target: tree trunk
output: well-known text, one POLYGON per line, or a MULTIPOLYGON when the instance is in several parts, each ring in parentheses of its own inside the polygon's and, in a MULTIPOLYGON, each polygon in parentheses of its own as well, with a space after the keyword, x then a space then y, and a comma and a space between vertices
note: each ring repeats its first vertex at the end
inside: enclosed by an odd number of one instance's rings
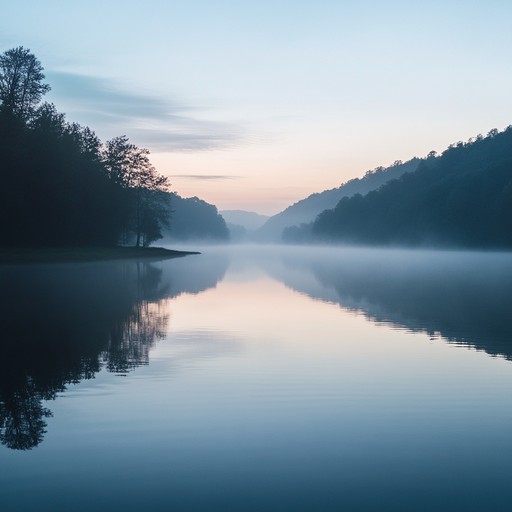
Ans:
POLYGON ((141 211, 140 213, 141 207, 141 193, 140 189, 137 189, 136 194, 136 247, 140 247, 141 235, 141 211))

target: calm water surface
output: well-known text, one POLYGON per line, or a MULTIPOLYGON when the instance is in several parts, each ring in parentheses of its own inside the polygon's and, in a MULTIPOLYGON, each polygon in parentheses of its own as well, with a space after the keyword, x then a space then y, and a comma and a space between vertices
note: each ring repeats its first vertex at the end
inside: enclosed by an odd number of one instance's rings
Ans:
POLYGON ((509 511, 511 506, 512 456, 512 341, 510 325, 512 306, 512 254, 344 249, 249 248, 206 249, 202 255, 151 263, 131 261, 78 264, 0 267, 1 320, 0 351, 0 502, 2 511, 130 511, 135 510, 218 511, 509 511))

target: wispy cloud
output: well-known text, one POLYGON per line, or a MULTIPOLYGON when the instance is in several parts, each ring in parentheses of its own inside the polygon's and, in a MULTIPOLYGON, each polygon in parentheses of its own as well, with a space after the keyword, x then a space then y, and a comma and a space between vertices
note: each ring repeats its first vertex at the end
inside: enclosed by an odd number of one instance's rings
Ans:
POLYGON ((240 126, 233 125, 228 123, 203 120, 193 115, 199 109, 184 102, 174 101, 126 91, 101 78, 65 72, 47 72, 47 78, 52 87, 51 99, 59 106, 63 103, 71 121, 76 118, 101 134, 105 133, 108 138, 126 133, 137 145, 146 146, 155 151, 195 151, 227 148, 241 143, 243 130, 240 126))
POLYGON ((180 174, 178 175, 172 175, 172 178, 178 178, 194 180, 224 180, 239 179, 243 176, 231 175, 207 175, 203 174, 197 175, 198 174, 192 175, 180 174))

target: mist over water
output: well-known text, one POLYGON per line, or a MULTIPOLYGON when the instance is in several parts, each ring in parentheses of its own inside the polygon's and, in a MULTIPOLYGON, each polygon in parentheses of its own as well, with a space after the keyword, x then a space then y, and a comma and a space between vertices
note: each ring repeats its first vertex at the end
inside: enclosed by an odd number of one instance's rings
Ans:
POLYGON ((291 288, 318 299, 337 302, 344 309, 362 312, 373 321, 387 323, 443 337, 448 341, 466 343, 495 355, 500 354, 509 358, 512 353, 509 318, 512 305, 512 258, 510 253, 500 253, 452 251, 343 248, 307 248, 291 248, 282 256, 283 265, 281 269, 269 269, 271 274, 291 288))
POLYGON ((231 269, 243 267, 247 272, 264 273, 292 289, 315 299, 337 304, 344 309, 361 313, 375 322, 388 324, 441 337, 447 341, 460 343, 483 349, 494 355, 511 356, 509 317, 512 306, 512 258, 509 252, 498 252, 421 249, 384 249, 353 247, 260 245, 256 244, 209 248, 209 252, 229 253, 231 269))
POLYGON ((0 497, 7 510, 304 510, 507 510, 512 464, 512 382, 510 316, 512 309, 512 257, 505 253, 247 245, 202 248, 202 255, 146 263, 134 261, 1 267, 0 351, 0 497))

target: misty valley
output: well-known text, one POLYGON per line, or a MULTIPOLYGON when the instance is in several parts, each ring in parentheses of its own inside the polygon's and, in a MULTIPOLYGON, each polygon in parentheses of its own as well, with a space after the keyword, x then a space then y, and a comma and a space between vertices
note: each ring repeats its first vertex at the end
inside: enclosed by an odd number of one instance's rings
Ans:
POLYGON ((512 2, 396 2, 211 2, 207 1, 91 2, 25 2, 2 3, 0 33, 0 512, 503 512, 511 510, 512 432, 512 104, 510 67, 512 2))
POLYGON ((506 510, 511 469, 512 381, 510 315, 512 308, 512 261, 508 252, 448 251, 309 246, 233 245, 204 247, 201 254, 180 258, 13 265, 0 265, 2 335, 0 341, 0 501, 5 510, 36 510, 41 502, 49 510, 136 510, 217 510, 221 511, 344 510, 506 510))

